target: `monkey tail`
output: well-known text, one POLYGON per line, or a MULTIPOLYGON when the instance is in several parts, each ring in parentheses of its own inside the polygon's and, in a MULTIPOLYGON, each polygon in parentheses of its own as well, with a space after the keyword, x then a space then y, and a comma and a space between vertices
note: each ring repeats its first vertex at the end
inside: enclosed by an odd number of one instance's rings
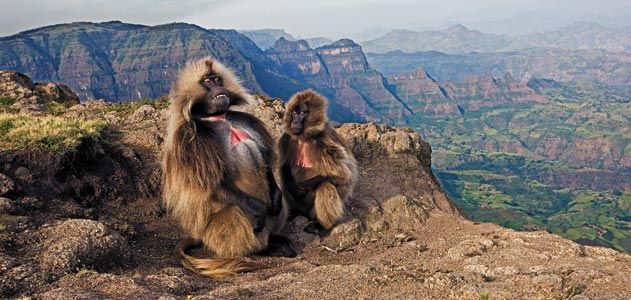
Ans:
POLYGON ((179 242, 176 247, 176 252, 179 257, 182 264, 185 268, 193 272, 206 276, 216 278, 220 278, 246 272, 250 272, 261 268, 261 265, 243 258, 222 258, 204 259, 196 258, 186 254, 186 251, 203 246, 202 245, 202 241, 197 239, 187 238, 179 242))

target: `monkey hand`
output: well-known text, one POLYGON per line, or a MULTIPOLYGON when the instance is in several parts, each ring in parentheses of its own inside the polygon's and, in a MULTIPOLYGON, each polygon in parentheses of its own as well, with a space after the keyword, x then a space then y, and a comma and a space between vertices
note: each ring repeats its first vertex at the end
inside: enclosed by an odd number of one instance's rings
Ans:
POLYGON ((296 195, 297 196, 306 194, 306 190, 299 184, 292 183, 294 184, 288 185, 288 187, 289 191, 294 195, 296 195))
POLYGON ((327 176, 317 176, 300 183, 299 186, 304 190, 312 190, 325 181, 329 179, 328 178, 327 176))
POLYGON ((246 200, 240 205, 242 209, 250 221, 252 226, 255 233, 262 231, 265 226, 266 221, 267 209, 263 203, 258 199, 252 197, 247 199, 243 199, 246 200))
POLYGON ((268 207, 268 212, 267 214, 271 216, 275 216, 279 215, 282 209, 282 193, 278 187, 274 188, 271 194, 271 201, 269 206, 268 207))

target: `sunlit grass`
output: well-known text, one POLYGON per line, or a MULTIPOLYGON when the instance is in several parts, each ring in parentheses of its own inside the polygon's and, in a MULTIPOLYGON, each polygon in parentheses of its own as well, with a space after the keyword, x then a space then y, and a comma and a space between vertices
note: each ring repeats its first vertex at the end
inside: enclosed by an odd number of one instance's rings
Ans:
POLYGON ((80 118, 73 118, 53 116, 38 117, 34 116, 2 113, 0 116, 0 149, 5 150, 18 150, 41 149, 49 150, 55 152, 62 152, 73 151, 83 140, 96 140, 107 126, 106 122, 102 120, 88 120, 80 118))

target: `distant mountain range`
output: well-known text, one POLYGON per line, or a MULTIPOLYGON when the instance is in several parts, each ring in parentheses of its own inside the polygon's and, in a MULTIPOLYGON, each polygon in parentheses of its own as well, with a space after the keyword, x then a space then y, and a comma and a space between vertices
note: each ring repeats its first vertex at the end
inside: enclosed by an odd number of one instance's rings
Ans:
POLYGON ((579 22, 551 31, 540 33, 515 36, 491 34, 481 32, 477 30, 473 30, 461 25, 454 25, 444 30, 430 31, 424 31, 394 30, 378 38, 360 43, 365 51, 369 53, 385 53, 398 50, 406 52, 435 51, 456 54, 474 52, 495 52, 520 50, 534 48, 552 48, 573 50, 580 49, 598 49, 616 52, 631 51, 631 28, 608 28, 595 23, 579 22))
POLYGON ((385 75, 390 76, 409 72, 422 65, 426 70, 440 81, 451 80, 460 81, 471 75, 483 75, 490 74, 496 76, 501 76, 508 71, 520 80, 526 81, 533 77, 553 79, 557 81, 589 81, 612 86, 631 85, 631 52, 610 52, 602 50, 569 50, 546 48, 504 52, 471 53, 463 54, 449 54, 433 51, 407 53, 400 51, 395 51, 383 54, 367 54, 368 60, 370 64, 385 75))
MULTIPOLYGON (((263 29, 259 30, 244 30, 238 31, 243 34, 252 40, 256 45, 262 49, 267 49, 273 46, 278 39, 283 38, 289 41, 296 41, 297 39, 283 30, 281 29, 263 29)), ((316 37, 312 38, 305 38, 304 40, 308 43, 311 48, 315 48, 323 46, 329 44, 333 43, 333 40, 327 38, 321 37, 316 37)))

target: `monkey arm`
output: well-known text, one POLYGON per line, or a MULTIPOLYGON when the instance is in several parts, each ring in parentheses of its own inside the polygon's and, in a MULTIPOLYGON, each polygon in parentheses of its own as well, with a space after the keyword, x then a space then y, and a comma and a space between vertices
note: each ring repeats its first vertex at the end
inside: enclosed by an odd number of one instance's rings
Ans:
POLYGON ((293 176, 292 172, 292 168, 293 167, 288 164, 283 164, 281 167, 281 178, 283 186, 284 189, 295 195, 305 194, 305 190, 302 187, 297 184, 293 176))
POLYGON ((269 166, 267 169, 266 175, 268 183, 270 194, 270 204, 268 208, 268 215, 277 216, 281 212, 282 208, 282 193, 279 188, 277 184, 273 172, 269 166))
POLYGON ((268 209, 263 201, 247 194, 236 187, 229 181, 223 181, 220 185, 216 193, 218 200, 226 205, 234 205, 240 208, 250 220, 253 227, 254 232, 260 232, 264 227, 268 209))
POLYGON ((300 186, 305 190, 312 190, 314 189, 321 184, 328 181, 331 181, 332 177, 324 175, 319 175, 299 183, 300 186))

